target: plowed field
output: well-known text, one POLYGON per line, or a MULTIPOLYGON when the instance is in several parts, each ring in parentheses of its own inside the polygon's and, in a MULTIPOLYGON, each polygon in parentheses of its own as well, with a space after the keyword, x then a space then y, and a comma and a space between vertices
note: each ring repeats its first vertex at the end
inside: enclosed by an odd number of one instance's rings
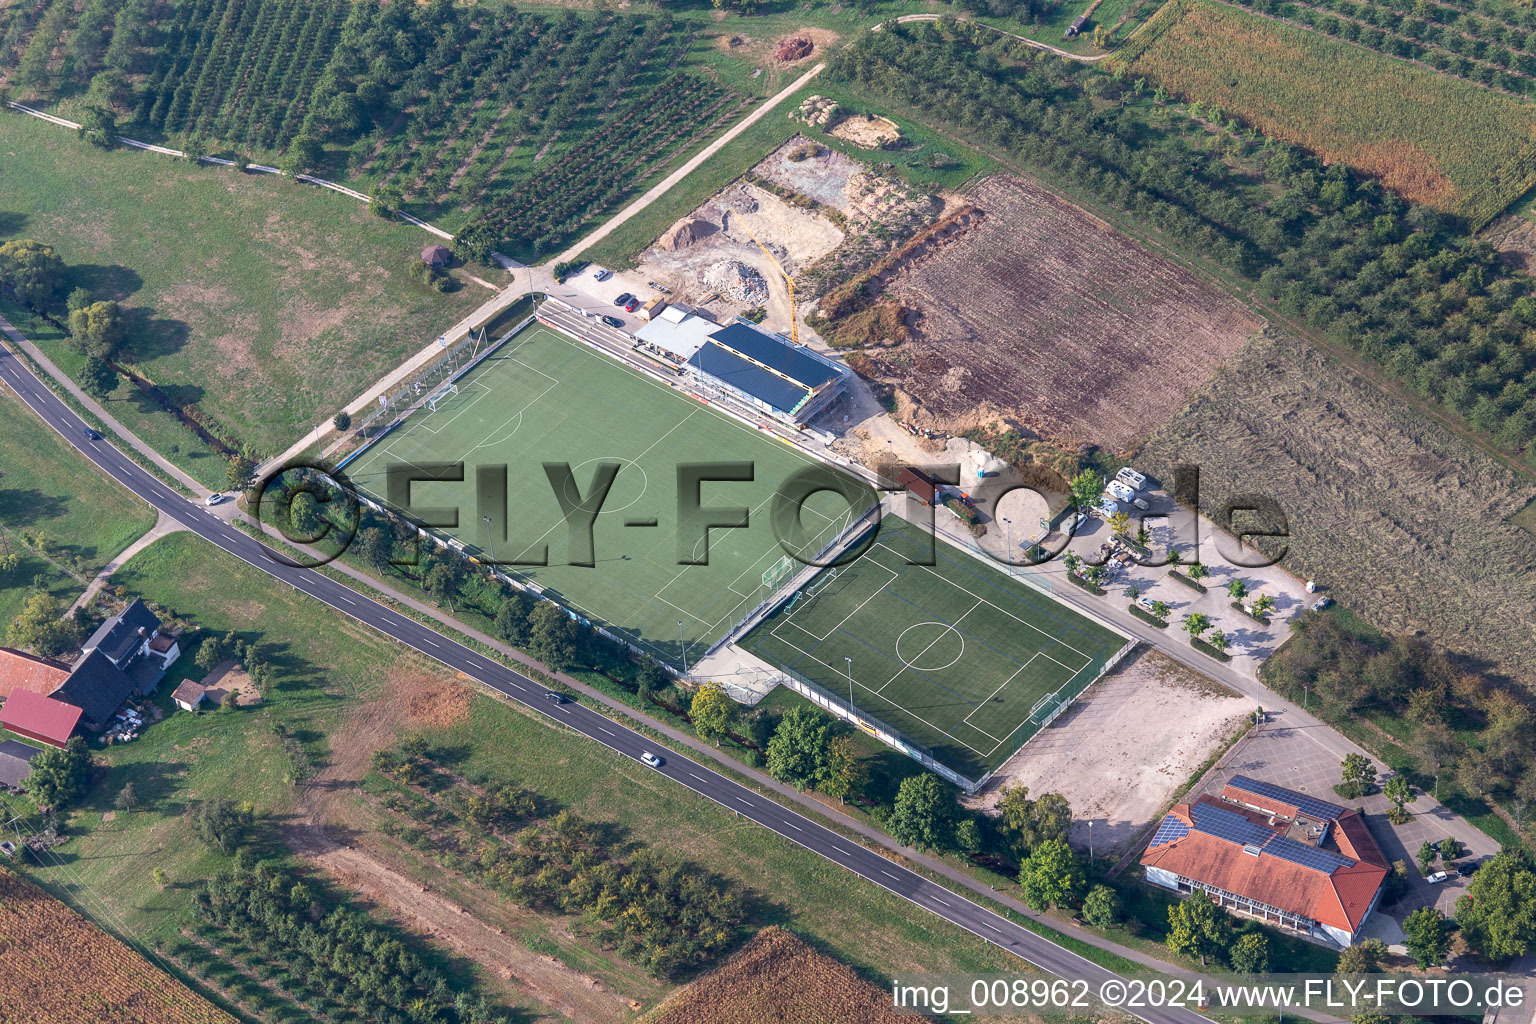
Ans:
POLYGON ((886 292, 918 312, 910 343, 868 352, 872 374, 900 388, 917 406, 910 414, 919 423, 956 431, 1002 419, 1055 441, 1093 443, 1122 452, 1181 407, 1261 324, 1248 311, 1175 265, 1149 253, 1083 211, 1023 179, 993 175, 963 197, 986 213, 977 226, 898 272, 886 292))

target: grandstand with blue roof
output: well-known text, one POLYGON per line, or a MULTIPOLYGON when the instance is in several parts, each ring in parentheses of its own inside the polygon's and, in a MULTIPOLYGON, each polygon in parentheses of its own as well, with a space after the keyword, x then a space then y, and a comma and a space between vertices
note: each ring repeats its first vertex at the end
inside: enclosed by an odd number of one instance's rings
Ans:
POLYGON ((843 392, 850 373, 847 367, 740 318, 710 333, 707 339, 688 359, 684 369, 697 389, 720 394, 793 425, 803 426, 825 409, 843 392))

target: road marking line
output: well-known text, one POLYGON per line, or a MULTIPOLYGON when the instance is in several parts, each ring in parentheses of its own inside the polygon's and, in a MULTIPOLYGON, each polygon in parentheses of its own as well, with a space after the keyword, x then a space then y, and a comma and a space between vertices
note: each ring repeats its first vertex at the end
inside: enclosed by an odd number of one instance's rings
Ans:
POLYGON ((423 637, 422 640, 425 643, 435 647, 441 646, 434 641, 430 639, 423 637))
POLYGON ((693 772, 689 770, 688 774, 693 778, 697 780, 702 783, 707 782, 707 780, 693 772))
POLYGON ((880 873, 891 879, 896 880, 901 880, 896 876, 891 874, 881 869, 880 873))
POLYGON ((616 736, 616 734, 604 727, 598 726, 597 728, 602 732, 610 736, 616 736))
POLYGON ((742 803, 750 805, 750 801, 746 798, 740 796, 736 796, 735 799, 742 803))
POLYGON ((947 907, 951 906, 948 903, 939 898, 935 896, 929 896, 933 901, 943 906, 947 907))
POLYGON ((803 829, 796 825, 792 822, 786 822, 788 826, 794 829, 798 832, 803 832, 803 829))
POLYGON ((355 606, 355 602, 348 598, 343 595, 338 594, 337 596, 339 600, 343 601, 348 604, 355 606))

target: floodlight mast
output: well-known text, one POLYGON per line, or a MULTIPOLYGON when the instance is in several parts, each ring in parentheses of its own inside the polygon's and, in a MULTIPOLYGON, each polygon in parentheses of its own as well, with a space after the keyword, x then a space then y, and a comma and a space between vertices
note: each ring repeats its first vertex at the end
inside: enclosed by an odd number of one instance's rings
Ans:
POLYGON ((744 229, 752 240, 777 269, 785 281, 788 295, 789 311, 791 330, 791 341, 797 348, 800 344, 798 338, 798 323, 797 323, 793 280, 776 258, 750 230, 743 225, 744 229))

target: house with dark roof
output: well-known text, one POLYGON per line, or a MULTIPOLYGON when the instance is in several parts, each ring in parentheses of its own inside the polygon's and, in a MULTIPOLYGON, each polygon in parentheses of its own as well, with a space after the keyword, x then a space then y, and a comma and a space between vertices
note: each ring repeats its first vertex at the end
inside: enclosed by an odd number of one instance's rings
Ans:
POLYGON ((421 258, 424 265, 436 269, 440 269, 448 266, 452 259, 451 250, 440 244, 432 244, 425 247, 422 251, 421 258))
POLYGON ((23 690, 45 696, 54 690, 68 677, 70 669, 66 666, 46 659, 38 658, 21 651, 0 647, 0 699, 8 698, 14 690, 23 690))
POLYGON ((1164 818, 1141 859, 1147 881, 1172 890, 1212 899, 1229 910, 1282 927, 1313 941, 1340 949, 1353 943, 1376 905, 1390 867, 1358 812, 1259 780, 1237 775, 1216 795, 1205 794, 1192 803, 1177 803, 1164 818))
POLYGON ((64 747, 75 730, 82 713, 79 707, 62 701, 24 691, 15 691, 0 709, 0 726, 14 733, 58 747, 64 747))
POLYGON ((66 681, 50 695, 54 700, 66 702, 80 709, 80 726, 90 732, 100 732, 106 729, 119 708, 136 692, 135 678, 114 664, 98 648, 83 656, 66 681))
POLYGON ((691 382, 701 390, 714 392, 796 426, 803 426, 831 404, 843 392, 850 373, 847 367, 740 318, 709 333, 707 339, 688 359, 684 369, 691 382))
POLYGON ((12 740, 0 741, 0 788, 13 792, 19 792, 25 780, 31 772, 31 759, 41 752, 40 748, 12 740))

